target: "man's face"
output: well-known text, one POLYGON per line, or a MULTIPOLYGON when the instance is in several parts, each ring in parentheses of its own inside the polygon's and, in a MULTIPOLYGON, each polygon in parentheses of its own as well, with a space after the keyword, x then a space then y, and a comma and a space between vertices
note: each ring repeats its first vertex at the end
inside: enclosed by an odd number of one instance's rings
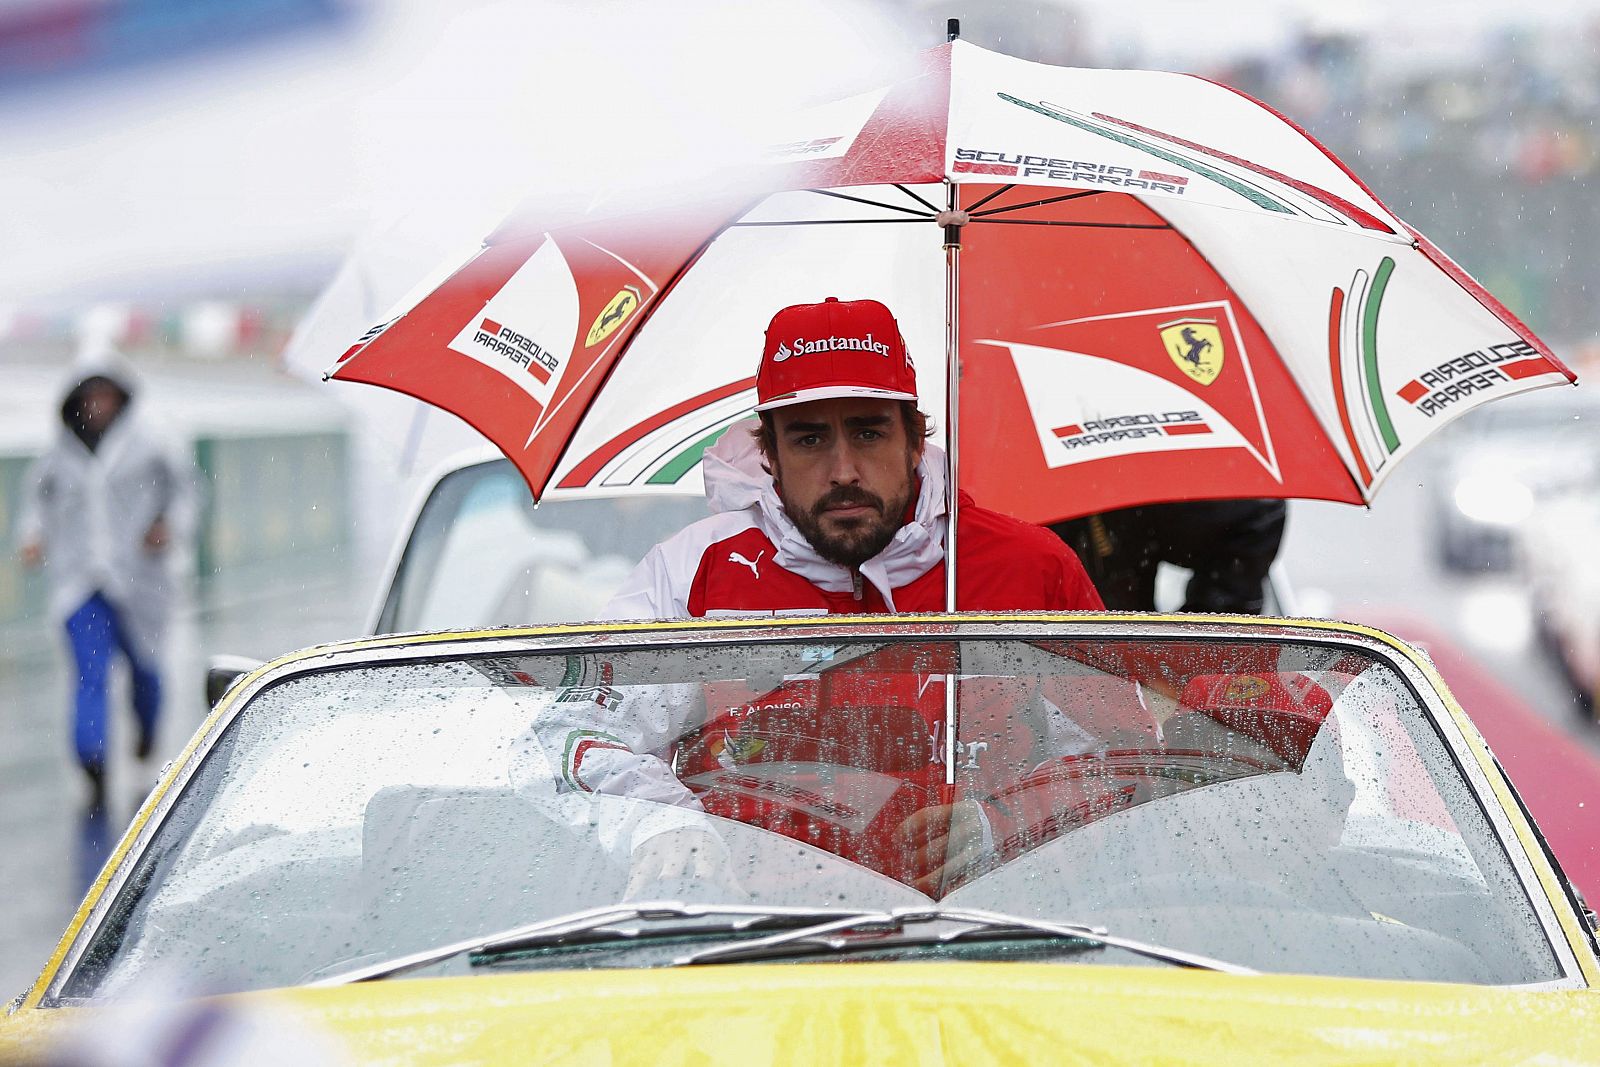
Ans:
POLYGON ((770 457, 779 495, 793 523, 824 559, 856 568, 885 548, 899 527, 915 490, 914 470, 922 452, 923 440, 909 440, 898 402, 863 398, 818 400, 773 411, 777 456, 770 457))
POLYGON ((97 431, 104 430, 122 409, 124 394, 118 389, 106 381, 96 381, 91 383, 83 390, 81 402, 81 418, 86 429, 97 431))

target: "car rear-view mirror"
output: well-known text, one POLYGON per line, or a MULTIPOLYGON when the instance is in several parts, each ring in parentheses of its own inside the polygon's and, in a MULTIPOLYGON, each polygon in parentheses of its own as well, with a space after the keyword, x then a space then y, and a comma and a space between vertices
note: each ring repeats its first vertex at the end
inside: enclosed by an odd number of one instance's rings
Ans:
POLYGON ((209 706, 215 706, 238 679, 263 665, 264 661, 238 655, 221 654, 212 656, 209 660, 205 683, 206 697, 209 706))

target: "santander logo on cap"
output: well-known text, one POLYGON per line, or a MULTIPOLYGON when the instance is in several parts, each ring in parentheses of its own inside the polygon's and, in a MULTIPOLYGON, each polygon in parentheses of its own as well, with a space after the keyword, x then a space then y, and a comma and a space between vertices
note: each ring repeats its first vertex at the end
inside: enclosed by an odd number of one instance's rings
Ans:
POLYGON ((889 357, 891 353, 888 345, 874 340, 869 332, 864 338, 848 337, 831 337, 814 340, 796 338, 792 345, 781 341, 771 358, 773 362, 781 362, 796 355, 804 355, 827 351, 843 351, 847 350, 873 352, 884 357, 889 357))
POLYGON ((884 304, 873 300, 842 301, 831 297, 821 303, 794 305, 778 311, 767 328, 763 356, 757 375, 758 411, 839 397, 871 397, 896 400, 916 400, 915 372, 895 318, 884 304))

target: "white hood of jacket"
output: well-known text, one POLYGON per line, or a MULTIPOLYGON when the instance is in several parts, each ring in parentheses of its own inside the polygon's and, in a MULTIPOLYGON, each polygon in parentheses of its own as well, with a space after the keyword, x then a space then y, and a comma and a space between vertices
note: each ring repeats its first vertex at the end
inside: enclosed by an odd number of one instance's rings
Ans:
MULTIPOLYGON (((756 419, 735 423, 703 457, 703 474, 708 501, 713 512, 751 511, 759 528, 776 547, 776 563, 831 593, 851 592, 855 584, 850 569, 823 559, 790 520, 778 496, 773 478, 763 467, 763 458, 752 432, 760 425, 756 419)), ((861 577, 877 588, 891 611, 896 610, 892 591, 918 578, 943 560, 947 505, 945 456, 941 449, 927 443, 917 469, 921 484, 912 521, 899 528, 890 544, 859 568, 861 577)))
POLYGON ((116 606, 127 634, 147 663, 159 663, 163 636, 179 586, 170 566, 176 541, 186 538, 194 518, 194 476, 186 461, 179 459, 158 427, 139 417, 139 378, 129 362, 113 349, 91 349, 76 359, 63 379, 57 406, 87 377, 102 376, 116 381, 131 395, 128 404, 107 429, 94 453, 58 418, 58 440, 35 461, 25 482, 18 524, 18 541, 43 544, 53 615, 64 621, 94 592, 101 592, 116 606), (167 521, 173 541, 164 552, 150 552, 143 543, 145 534, 157 516, 167 521))

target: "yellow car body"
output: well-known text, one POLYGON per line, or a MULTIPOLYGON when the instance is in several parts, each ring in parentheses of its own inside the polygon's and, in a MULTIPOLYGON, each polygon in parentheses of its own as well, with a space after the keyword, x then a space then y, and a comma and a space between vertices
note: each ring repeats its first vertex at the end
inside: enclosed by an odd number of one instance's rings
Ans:
MULTIPOLYGON (((1277 1062, 1331 1063, 1600 1062, 1600 968, 1593 935, 1494 759, 1425 656, 1380 631, 1339 623, 1211 617, 1208 626, 1272 628, 1381 642, 1428 679, 1461 732, 1557 922, 1572 965, 1566 981, 1533 988, 1067 964, 965 962, 795 963, 660 969, 611 969, 413 979, 234 993, 207 1002, 245 1012, 263 1008, 331 1037, 350 1062, 438 1064, 499 1063, 768 1063, 1277 1062)), ((61 1040, 122 1007, 47 1005, 46 999, 102 895, 114 884, 143 828, 230 708, 261 679, 324 656, 424 649, 447 641, 602 632, 672 634, 748 625, 729 621, 385 637, 306 650, 264 666, 234 688, 165 775, 97 879, 36 982, 0 1020, 0 1064, 46 1060, 61 1040)), ((971 616, 965 622, 1193 625, 1193 618, 1145 616, 971 616)), ((897 621, 949 624, 947 616, 897 621)))
MULTIPOLYGON (((1591 1064, 1600 1061, 1600 997, 1591 991, 1524 992, 1434 984, 1275 976, 1251 977, 1071 965, 898 963, 894 964, 755 966, 688 972, 651 971, 414 980, 328 989, 241 994, 222 999, 233 1006, 268 1005, 337 1038, 353 1063, 457 1064, 772 1065, 786 1064, 1254 1063, 1459 1065, 1469 1063, 1591 1064)), ((0 1063, 37 1063, 44 1059, 60 1032, 82 1023, 66 1011, 24 1011, 0 1028, 0 1063)))

